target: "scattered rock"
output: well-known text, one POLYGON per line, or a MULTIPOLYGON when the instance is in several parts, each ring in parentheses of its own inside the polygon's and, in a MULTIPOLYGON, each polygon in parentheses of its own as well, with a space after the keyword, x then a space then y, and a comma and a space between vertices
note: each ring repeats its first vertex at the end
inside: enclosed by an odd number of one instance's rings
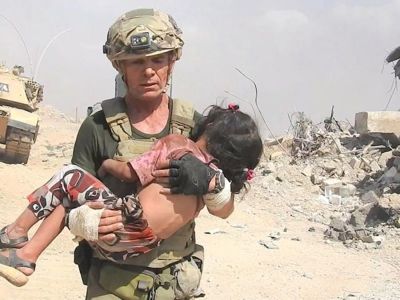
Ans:
POLYGON ((225 234, 226 232, 220 229, 216 228, 217 229, 213 229, 203 232, 206 234, 214 235, 215 234, 225 234))
POLYGON ((349 163, 350 165, 353 169, 359 169, 361 165, 361 160, 356 157, 354 157, 352 158, 351 159, 349 163))
POLYGON ((334 229, 336 231, 341 232, 345 231, 345 225, 344 221, 339 218, 332 218, 330 225, 330 227, 334 229))
POLYGON ((261 245, 267 248, 268 249, 279 249, 279 248, 276 244, 271 241, 264 240, 260 240, 259 243, 261 245))
POLYGON ((361 201, 366 204, 367 203, 377 203, 379 199, 379 198, 374 191, 369 191, 361 196, 361 201))

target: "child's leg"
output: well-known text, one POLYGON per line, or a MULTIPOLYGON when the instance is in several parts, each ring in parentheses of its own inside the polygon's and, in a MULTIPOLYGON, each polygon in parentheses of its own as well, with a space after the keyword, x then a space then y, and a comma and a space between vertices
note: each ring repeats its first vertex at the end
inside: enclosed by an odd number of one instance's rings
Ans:
MULTIPOLYGON (((18 258, 27 262, 31 263, 35 263, 40 255, 50 244, 58 235, 64 227, 65 208, 61 205, 56 208, 53 211, 40 225, 38 229, 32 238, 22 248, 16 250, 16 254, 18 258)), ((21 267, 17 268, 26 275, 30 275, 34 272, 34 268, 21 267)), ((9 254, 9 250, 6 249, 1 252, 1 255, 7 257, 9 254)))
POLYGON ((17 218, 14 222, 4 227, 0 233, 0 249, 5 248, 19 248, 23 246, 28 241, 27 234, 28 230, 38 221, 37 217, 32 213, 32 211, 27 208, 17 218))
MULTIPOLYGON (((111 199, 115 199, 115 196, 97 179, 77 166, 69 165, 64 167, 51 178, 47 183, 40 187, 27 197, 30 203, 27 209, 11 224, 5 229, 5 234, 8 239, 15 239, 27 236, 29 229, 41 219, 49 215, 60 204, 69 209, 79 206, 88 201, 107 201, 111 199)), ((14 247, 21 247, 24 243, 11 246, 14 247)), ((0 246, 2 248, 6 248, 7 244, 3 243, 4 247, 0 246)))
MULTIPOLYGON (((35 263, 39 256, 61 231, 64 225, 65 213, 65 209, 75 208, 88 201, 101 201, 105 203, 114 203, 116 198, 98 179, 76 166, 71 165, 64 168, 58 173, 46 184, 38 189, 28 197, 31 202, 27 209, 35 216, 36 221, 45 217, 45 219, 31 240, 25 245, 15 252, 17 258, 24 261, 28 264, 35 263)), ((24 212, 15 222, 21 227, 26 226, 27 231, 33 224, 31 216, 28 212, 24 212)), ((34 272, 34 267, 28 268, 15 266, 11 260, 4 263, 4 259, 0 263, 21 270, 24 274, 29 275, 34 272)), ((0 253, 0 258, 9 256, 9 251, 5 250, 0 253)))

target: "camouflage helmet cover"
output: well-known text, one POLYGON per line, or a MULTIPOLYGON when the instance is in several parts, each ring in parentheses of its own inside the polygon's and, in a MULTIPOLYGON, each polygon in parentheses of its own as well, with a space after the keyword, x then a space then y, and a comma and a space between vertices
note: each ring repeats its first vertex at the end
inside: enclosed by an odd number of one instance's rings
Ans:
POLYGON ((126 59, 135 58, 143 56, 152 56, 171 51, 175 51, 177 61, 181 55, 181 49, 184 43, 181 37, 182 33, 175 21, 170 15, 153 9, 137 9, 126 13, 121 16, 117 20, 109 29, 106 42, 103 47, 103 51, 109 59, 118 70, 118 65, 117 61, 126 59))

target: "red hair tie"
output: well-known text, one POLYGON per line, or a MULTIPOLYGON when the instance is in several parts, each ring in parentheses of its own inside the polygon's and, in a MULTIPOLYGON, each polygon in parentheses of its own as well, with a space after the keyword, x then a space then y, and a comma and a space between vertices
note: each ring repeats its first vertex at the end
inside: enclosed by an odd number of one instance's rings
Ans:
POLYGON ((231 103, 229 104, 228 105, 228 109, 234 111, 239 111, 239 105, 237 104, 231 103))
POLYGON ((254 170, 250 169, 247 169, 246 174, 246 180, 248 181, 252 180, 255 176, 256 175, 254 170))

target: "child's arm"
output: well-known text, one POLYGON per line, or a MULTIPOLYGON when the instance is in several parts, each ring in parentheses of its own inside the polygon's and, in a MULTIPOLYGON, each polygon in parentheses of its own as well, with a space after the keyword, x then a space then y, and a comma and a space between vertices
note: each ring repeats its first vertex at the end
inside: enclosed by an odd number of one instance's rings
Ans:
POLYGON ((98 173, 99 177, 103 177, 107 174, 109 174, 125 182, 134 182, 138 181, 138 176, 134 169, 131 167, 130 163, 115 160, 111 159, 106 159, 102 164, 98 171, 98 173))

